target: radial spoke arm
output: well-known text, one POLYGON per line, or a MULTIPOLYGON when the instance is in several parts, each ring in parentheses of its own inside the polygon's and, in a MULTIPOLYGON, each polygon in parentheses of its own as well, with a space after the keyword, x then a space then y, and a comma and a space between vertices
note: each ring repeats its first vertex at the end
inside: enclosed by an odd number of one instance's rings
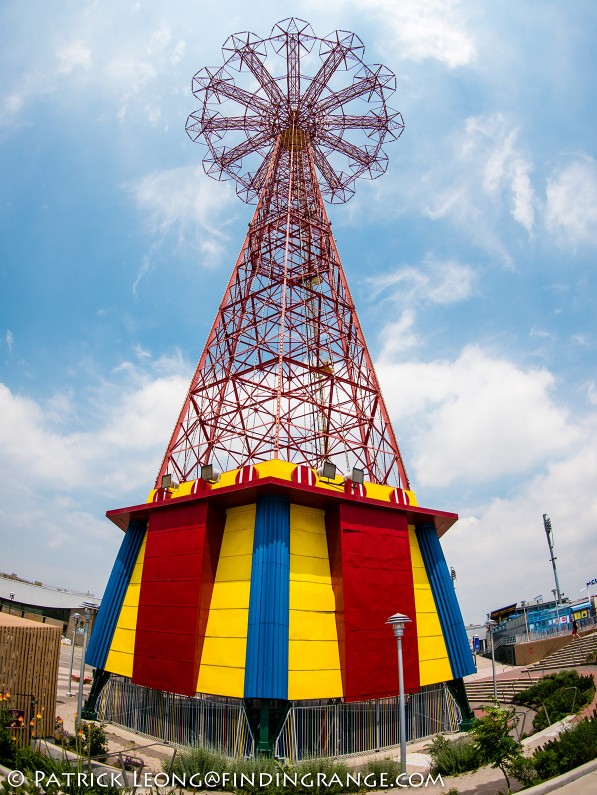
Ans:
POLYGON ((318 147, 313 147, 312 153, 314 162, 320 172, 332 190, 338 190, 344 187, 337 175, 325 156, 318 147))
POLYGON ((284 95, 275 81, 256 54, 249 46, 241 51, 241 57, 270 99, 274 103, 280 103, 284 102, 284 95))
POLYGON ((272 139, 272 134, 268 131, 254 137, 250 137, 242 143, 223 153, 219 158, 219 162, 223 168, 227 168, 236 161, 251 153, 272 139))
POLYGON ((357 116, 353 115, 329 114, 325 119, 323 125, 326 130, 362 130, 375 129, 380 126, 383 130, 387 127, 387 123, 378 116, 370 114, 357 116))
POLYGON ((378 82, 374 74, 354 83, 350 86, 336 92, 318 104, 318 110, 322 111, 325 113, 329 112, 345 104, 366 94, 371 93, 378 87, 378 82))
POLYGON ((214 116, 202 122, 202 130, 209 132, 244 131, 258 131, 262 129, 263 125, 263 120, 258 116, 244 116, 230 117, 214 116))
POLYGON ((221 79, 215 80, 210 84, 210 90, 215 94, 235 101, 249 108, 258 113, 267 113, 269 109, 269 105, 268 101, 233 84, 227 81, 221 79))
POLYGON ((344 140, 338 136, 328 133, 320 136, 320 141, 328 145, 335 150, 344 154, 349 158, 355 160, 363 166, 368 167, 376 160, 377 156, 376 152, 370 153, 344 140))
POLYGON ((302 99, 302 103, 306 106, 314 102, 318 99, 329 80, 346 56, 346 48, 339 43, 334 46, 334 47, 321 67, 313 79, 302 99))

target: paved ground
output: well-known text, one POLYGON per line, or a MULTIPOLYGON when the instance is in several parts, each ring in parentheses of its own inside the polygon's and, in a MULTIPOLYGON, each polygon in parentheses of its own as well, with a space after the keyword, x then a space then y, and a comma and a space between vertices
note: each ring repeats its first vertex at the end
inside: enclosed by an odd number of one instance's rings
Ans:
MULTIPOLYGON (((158 772, 162 770, 162 763, 170 761, 174 752, 173 747, 160 743, 109 723, 106 727, 109 753, 114 755, 107 761, 118 767, 118 752, 143 758, 145 765, 145 771, 158 772)), ((78 705, 78 682, 73 682, 72 696, 68 696, 69 688, 69 677, 72 647, 62 646, 61 651, 59 669, 56 712, 63 720, 64 729, 72 735, 75 731, 75 721, 78 705)), ((79 677, 81 654, 80 647, 75 647, 73 674, 79 677)), ((88 693, 90 685, 84 683, 83 694, 83 703, 88 693)), ((87 666, 85 677, 91 679, 92 669, 87 666)))
MULTIPOLYGON (((174 748, 110 724, 106 727, 109 750, 114 755, 111 762, 117 766, 117 752, 139 756, 144 759, 147 771, 159 772, 162 768, 162 763, 170 761, 174 753, 174 748)), ((460 795, 496 795, 507 790, 505 779, 500 770, 484 769, 456 777, 445 777, 442 784, 433 785, 420 790, 431 795, 438 795, 455 788, 460 795)), ((66 695, 69 690, 69 673, 72 647, 62 647, 58 682, 57 713, 62 717, 66 731, 73 733, 77 708, 78 683, 73 683, 73 696, 66 695)), ((543 789, 538 795, 548 791, 557 792, 561 795, 595 795, 597 791, 597 765, 596 769, 570 783, 556 784, 556 789, 543 789)), ((409 744, 407 748, 407 771, 424 773, 428 770, 430 759, 425 750, 429 740, 409 744)), ((533 748, 559 733, 563 725, 557 724, 524 741, 528 748, 533 748)), ((478 656, 477 662, 478 670, 469 679, 492 679, 491 661, 478 656)), ((497 678, 510 678, 521 675, 521 669, 496 663, 496 674, 497 678)), ((351 760, 355 765, 372 757, 398 758, 398 750, 371 754, 351 760)), ((80 664, 80 649, 75 647, 75 654, 73 671, 78 677, 80 664)), ((85 675, 91 678, 92 670, 88 668, 85 675)), ((88 684, 84 686, 84 698, 89 688, 88 684)), ((521 789, 514 784, 513 791, 521 789)), ((526 790, 531 795, 534 790, 526 790)))

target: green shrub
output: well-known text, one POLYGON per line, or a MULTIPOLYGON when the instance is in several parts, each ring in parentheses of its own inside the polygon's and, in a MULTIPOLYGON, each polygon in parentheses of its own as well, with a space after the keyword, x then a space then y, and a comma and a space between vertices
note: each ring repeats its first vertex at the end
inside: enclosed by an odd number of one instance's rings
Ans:
POLYGON ((533 756, 533 763, 541 780, 545 780, 561 774, 592 760, 597 758, 597 709, 590 718, 586 718, 562 732, 559 737, 550 741, 536 751, 533 756))
POLYGON ((8 727, 11 719, 10 714, 7 709, 0 708, 0 763, 8 767, 14 767, 16 751, 16 745, 12 735, 8 727))
POLYGON ((431 757, 432 761, 431 771, 432 775, 458 775, 462 773, 478 769, 481 764, 480 754, 470 739, 465 737, 452 741, 448 740, 442 735, 438 735, 425 749, 431 757))
POLYGON ((540 781, 533 758, 520 756, 513 760, 509 767, 509 773, 525 787, 533 786, 540 781))
POLYGON ((537 714, 533 721, 533 727, 535 731, 539 731, 551 724, 556 722, 572 712, 577 712, 592 701, 595 693, 594 681, 592 675, 579 675, 577 671, 571 670, 548 675, 544 677, 527 689, 517 694, 513 699, 514 703, 528 706, 536 710, 537 714))
POLYGON ((170 769, 170 763, 165 763, 165 768, 170 770, 171 773, 181 777, 185 776, 188 778, 194 774, 202 779, 206 772, 212 771, 221 774, 228 771, 231 761, 230 759, 220 752, 207 748, 197 747, 199 748, 186 749, 178 752, 170 769))
POLYGON ((105 761, 108 751, 108 747, 104 724, 81 721, 79 733, 73 737, 68 736, 68 743, 70 747, 78 753, 84 756, 91 757, 100 761, 105 761))

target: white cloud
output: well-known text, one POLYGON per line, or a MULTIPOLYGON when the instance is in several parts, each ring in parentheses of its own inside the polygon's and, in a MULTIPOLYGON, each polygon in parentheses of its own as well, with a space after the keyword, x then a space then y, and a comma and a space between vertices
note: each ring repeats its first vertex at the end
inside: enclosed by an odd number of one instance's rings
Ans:
POLYGON ((58 63, 57 72, 60 75, 70 75, 74 70, 79 69, 89 70, 92 65, 92 55, 91 50, 83 41, 75 41, 65 46, 56 53, 58 63))
POLYGON ((415 313, 411 310, 404 310, 398 321, 387 324, 384 329, 381 335, 382 349, 380 353, 380 360, 383 361, 392 358, 416 347, 420 344, 419 338, 412 330, 415 320, 415 313))
POLYGON ((589 157, 585 157, 555 171, 553 175, 548 179, 546 193, 546 211, 545 220, 547 229, 552 232, 561 247, 597 244, 597 162, 589 157))
POLYGON ((461 491, 455 491, 451 508, 464 514, 457 523, 441 541, 449 564, 456 567, 458 575, 458 595, 466 622, 482 620, 485 612, 516 601, 532 599, 538 593, 550 599, 554 582, 541 515, 547 512, 552 522, 559 578, 562 590, 572 599, 579 598, 581 587, 594 576, 593 563, 597 558, 597 540, 594 531, 597 521, 597 500, 593 484, 597 478, 597 429, 594 422, 588 422, 583 429, 583 438, 573 445, 569 454, 549 464, 543 473, 520 482, 516 495, 509 497, 497 494, 486 503, 462 511, 461 491), (496 575, 507 568, 507 577, 496 575))
MULTIPOLYGON (((593 531, 597 521, 597 498, 594 487, 597 476, 597 418, 592 414, 572 417, 555 396, 553 375, 544 369, 524 369, 505 358, 494 357, 477 346, 468 346, 455 361, 393 363, 382 358, 375 364, 398 436, 409 453, 406 463, 411 473, 411 483, 421 504, 460 513, 460 519, 441 540, 448 564, 454 566, 458 575, 458 596, 466 622, 481 621, 486 611, 542 593, 547 597, 554 586, 541 514, 549 513, 553 525, 561 586, 571 598, 577 597, 583 578, 592 576, 589 562, 597 558, 597 540, 593 531), (507 566, 508 577, 497 576, 507 566)), ((597 403, 593 382, 587 386, 587 406, 597 403)))
POLYGON ((410 306, 420 303, 450 304, 465 300, 471 296, 476 278, 475 271, 469 266, 454 260, 439 260, 432 257, 428 257, 416 267, 402 267, 383 275, 368 279, 374 299, 389 299, 401 305, 410 306))
POLYGON ((187 376, 182 374, 183 364, 178 360, 161 360, 150 366, 152 370, 143 370, 130 363, 124 363, 115 371, 125 374, 113 384, 105 383, 98 387, 93 397, 92 426, 80 431, 81 420, 77 418, 75 406, 69 395, 57 394, 43 405, 29 398, 12 393, 4 384, 0 384, 0 456, 2 475, 6 479, 16 472, 22 473, 31 486, 41 491, 50 489, 74 495, 77 490, 91 483, 98 494, 122 494, 138 488, 149 488, 184 396, 187 388, 187 376))
POLYGON ((106 509, 143 502, 151 488, 187 389, 190 368, 178 357, 153 361, 147 351, 138 348, 134 353, 144 361, 144 368, 126 361, 116 369, 112 380, 98 384, 82 407, 83 395, 57 394, 43 404, 14 393, 0 382, 0 477, 10 486, 0 508, 0 524, 11 536, 11 567, 24 575, 63 585, 101 590, 109 574, 121 537, 102 516, 106 509), (66 571, 65 551, 80 564, 74 571, 66 571), (88 425, 81 431, 83 413, 90 418, 88 425), (42 553, 31 556, 32 547, 42 553))
POLYGON ((9 328, 6 332, 5 338, 7 347, 11 352, 13 349, 14 341, 14 337, 13 333, 9 328))
POLYGON ((528 472, 552 457, 564 454, 579 439, 580 431, 569 419, 566 411, 553 401, 554 378, 547 370, 522 370, 507 359, 492 357, 478 347, 472 345, 465 348, 456 361, 392 363, 382 359, 377 366, 384 393, 401 437, 409 436, 417 482, 423 486, 443 487, 457 483, 461 485, 487 482, 502 476, 528 472))
POLYGON ((426 0, 425 4, 417 0, 358 0, 348 3, 344 0, 325 4, 329 10, 329 5, 348 6, 351 10, 356 6, 363 13, 382 18, 387 38, 394 54, 397 49, 401 57, 419 61, 426 59, 434 59, 446 64, 452 69, 469 63, 476 58, 476 46, 472 35, 468 30, 462 3, 457 0, 426 0))
POLYGON ((201 251, 200 265, 211 268, 220 262, 227 240, 224 230, 233 217, 229 208, 240 204, 229 184, 217 183, 205 175, 201 167, 195 166, 152 172, 128 187, 140 211, 147 219, 147 228, 155 240, 150 253, 144 256, 133 285, 134 295, 142 279, 152 267, 157 249, 167 241, 170 246, 174 239, 179 248, 188 247, 194 252, 201 251))
POLYGON ((229 184, 217 183, 206 176, 200 166, 195 167, 184 167, 152 172, 129 188, 139 208, 145 213, 149 213, 149 224, 153 232, 162 236, 176 230, 178 235, 178 243, 182 243, 191 230, 196 230, 199 226, 201 236, 208 232, 213 246, 224 239, 224 234, 221 230, 227 224, 224 212, 232 204, 236 205, 238 201, 229 184))

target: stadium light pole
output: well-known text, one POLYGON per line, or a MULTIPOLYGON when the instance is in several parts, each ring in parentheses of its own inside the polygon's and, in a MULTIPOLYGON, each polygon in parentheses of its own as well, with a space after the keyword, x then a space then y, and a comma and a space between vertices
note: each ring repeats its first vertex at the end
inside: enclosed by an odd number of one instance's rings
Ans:
POLYGON ((406 623, 410 623, 411 620, 404 614, 396 613, 389 618, 385 623, 392 626, 397 642, 399 693, 399 720, 400 742, 400 757, 401 773, 406 773, 406 731, 405 708, 404 683, 402 649, 402 639, 406 623))

